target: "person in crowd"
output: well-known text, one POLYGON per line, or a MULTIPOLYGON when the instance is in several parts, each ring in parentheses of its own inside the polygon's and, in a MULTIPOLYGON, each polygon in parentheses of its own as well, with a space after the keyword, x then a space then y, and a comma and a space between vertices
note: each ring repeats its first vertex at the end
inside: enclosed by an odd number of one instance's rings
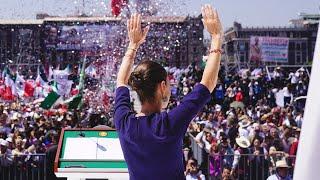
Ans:
POLYGON ((235 175, 240 179, 238 180, 243 180, 248 178, 248 174, 249 164, 248 165, 249 159, 249 154, 251 154, 251 152, 249 148, 251 145, 250 141, 245 136, 241 136, 237 138, 236 139, 236 146, 234 154, 234 160, 232 164, 232 168, 231 175, 235 175))
POLYGON ((223 167, 223 156, 225 152, 222 150, 221 149, 219 150, 217 143, 213 143, 211 146, 210 152, 209 155, 209 170, 210 180, 215 180, 220 178, 221 176, 221 172, 222 172, 221 168, 223 167))
POLYGON ((252 179, 265 179, 268 175, 268 162, 265 155, 269 154, 268 153, 266 149, 262 147, 260 141, 261 141, 260 138, 254 138, 253 141, 253 146, 251 150, 252 153, 253 151, 253 155, 249 161, 250 169, 250 173, 249 173, 252 179))
POLYGON ((289 84, 287 86, 283 88, 283 92, 284 100, 283 98, 284 104, 285 106, 289 106, 293 101, 293 93, 292 86, 293 85, 289 84))
POLYGON ((290 168, 287 163, 285 159, 281 160, 280 160, 276 162, 276 173, 268 177, 267 180, 292 180, 291 176, 289 174, 289 168, 290 168))
POLYGON ((188 160, 186 167, 185 176, 187 177, 184 179, 189 180, 204 180, 206 179, 204 175, 203 175, 200 170, 199 172, 198 164, 197 160, 196 160, 192 158, 188 160))
POLYGON ((2 139, 0 139, 0 161, 1 167, 7 167, 13 164, 12 160, 13 161, 12 157, 12 153, 10 149, 8 149, 9 144, 6 140, 2 139))
POLYGON ((235 180, 235 179, 231 174, 231 168, 227 167, 224 167, 223 170, 221 178, 223 180, 235 180))

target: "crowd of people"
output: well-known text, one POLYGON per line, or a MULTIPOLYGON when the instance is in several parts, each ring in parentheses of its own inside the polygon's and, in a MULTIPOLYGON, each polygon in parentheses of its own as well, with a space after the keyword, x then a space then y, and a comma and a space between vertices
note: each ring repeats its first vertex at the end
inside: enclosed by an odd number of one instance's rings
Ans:
MULTIPOLYGON (((306 96, 308 87, 309 78, 306 70, 302 68, 294 72, 278 67, 269 75, 263 69, 225 75, 221 72, 218 83, 212 95, 212 100, 193 120, 188 129, 188 133, 209 155, 209 169, 208 174, 211 179, 232 179, 236 177, 240 179, 246 179, 249 175, 255 179, 261 179, 280 172, 276 169, 286 169, 285 176, 289 175, 292 171, 299 141, 300 130, 303 120, 304 103, 302 99, 295 101, 296 97, 306 96), (260 167, 265 167, 262 171, 260 167)), ((19 102, 2 102, 0 106, 0 167, 10 167, 17 164, 36 164, 42 159, 30 156, 36 154, 43 154, 48 152, 52 146, 56 146, 62 128, 73 128, 86 127, 90 128, 100 125, 113 126, 113 107, 107 112, 102 109, 93 112, 91 108, 85 104, 80 111, 71 111, 62 108, 58 109, 44 110, 40 108, 39 104, 19 102)), ((175 107, 186 94, 191 91, 202 75, 202 69, 195 65, 190 65, 187 69, 167 68, 172 88, 172 95, 168 109, 175 107)), ((206 178, 201 172, 196 160, 189 155, 185 157, 186 171, 186 179, 206 178)), ((189 142, 185 141, 184 150, 192 151, 189 142)), ((109 98, 110 104, 113 104, 113 98, 109 98)))
MULTIPOLYGON (((283 178, 289 178, 292 173, 294 166, 294 161, 299 141, 300 130, 303 120, 304 105, 308 87, 309 79, 306 69, 301 68, 296 71, 276 67, 269 75, 264 69, 255 69, 225 76, 221 74, 214 92, 212 94, 212 99, 208 105, 198 114, 190 124, 188 131, 194 141, 209 154, 209 161, 208 174, 211 179, 220 179, 228 174, 228 179, 247 179, 250 177, 253 179, 265 179, 269 176, 274 174, 283 178)), ((195 66, 191 66, 183 71, 175 70, 170 74, 171 84, 178 84, 173 88, 173 92, 174 97, 171 101, 169 108, 174 106, 179 103, 181 95, 184 95, 191 91, 195 84, 201 77, 201 70, 195 66)), ((185 150, 192 151, 190 147, 190 142, 185 141, 185 150)), ((190 170, 185 172, 190 175, 190 170)))
POLYGON ((17 176, 18 178, 27 179, 26 175, 32 175, 33 179, 39 177, 43 177, 45 172, 47 178, 54 178, 53 171, 53 164, 57 147, 58 141, 62 128, 92 128, 101 125, 112 127, 111 121, 112 117, 110 112, 107 112, 102 109, 95 111, 86 104, 84 104, 83 109, 78 111, 70 111, 64 108, 45 110, 39 107, 39 104, 15 102, 0 103, 0 175, 0 179, 9 179, 17 176), (27 171, 31 170, 34 169, 33 173, 27 171), (49 154, 55 154, 52 156, 49 154))

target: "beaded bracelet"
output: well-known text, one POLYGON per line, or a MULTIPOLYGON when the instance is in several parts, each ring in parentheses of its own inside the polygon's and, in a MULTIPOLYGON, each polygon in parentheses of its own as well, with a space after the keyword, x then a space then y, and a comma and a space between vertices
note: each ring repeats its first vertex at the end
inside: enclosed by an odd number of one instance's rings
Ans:
POLYGON ((209 54, 214 53, 218 53, 223 54, 223 50, 221 49, 212 49, 214 50, 210 50, 209 53, 209 54))

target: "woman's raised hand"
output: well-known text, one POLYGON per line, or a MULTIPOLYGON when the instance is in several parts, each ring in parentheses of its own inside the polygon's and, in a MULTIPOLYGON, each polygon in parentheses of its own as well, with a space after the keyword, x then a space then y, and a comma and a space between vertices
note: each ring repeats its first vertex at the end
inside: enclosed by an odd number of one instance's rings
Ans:
POLYGON ((127 21, 127 25, 128 35, 130 41, 130 45, 136 47, 136 48, 140 46, 145 40, 148 32, 149 30, 149 26, 145 27, 147 28, 142 29, 141 24, 141 15, 139 14, 133 14, 130 19, 127 21))
POLYGON ((222 38, 223 36, 223 32, 222 27, 217 11, 212 8, 212 6, 207 4, 202 7, 202 15, 203 19, 202 19, 204 26, 214 39, 215 38, 222 38))

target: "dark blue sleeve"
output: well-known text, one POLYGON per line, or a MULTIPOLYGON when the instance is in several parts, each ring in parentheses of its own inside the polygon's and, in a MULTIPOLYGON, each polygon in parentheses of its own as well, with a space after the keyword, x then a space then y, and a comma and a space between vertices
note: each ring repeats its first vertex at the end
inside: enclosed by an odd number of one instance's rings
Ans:
POLYGON ((126 117, 130 114, 131 110, 130 97, 129 89, 127 87, 121 86, 123 87, 119 87, 116 89, 115 106, 114 121, 116 129, 119 130, 124 127, 125 123, 126 123, 127 119, 126 117))
POLYGON ((168 123, 171 129, 175 132, 179 133, 179 135, 184 135, 188 127, 190 122, 196 115, 205 105, 206 103, 210 101, 211 97, 210 91, 209 91, 207 87, 201 84, 199 84, 194 87, 193 91, 186 95, 177 107, 171 110, 168 114, 168 123))

